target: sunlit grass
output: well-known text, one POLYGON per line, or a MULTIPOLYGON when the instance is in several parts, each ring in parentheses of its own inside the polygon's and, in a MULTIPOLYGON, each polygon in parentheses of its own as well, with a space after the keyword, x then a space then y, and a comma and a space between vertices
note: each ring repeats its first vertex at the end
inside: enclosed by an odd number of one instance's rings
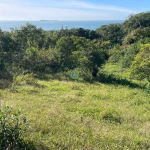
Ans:
POLYGON ((110 63, 106 63, 104 66, 104 71, 105 71, 110 74, 112 74, 125 78, 130 78, 130 69, 128 68, 122 68, 121 64, 119 63, 114 64, 110 63))
POLYGON ((79 83, 76 81, 65 81, 52 80, 48 81, 38 81, 39 86, 34 86, 24 85, 16 87, 14 91, 5 90, 1 90, 1 105, 10 105, 18 108, 22 108, 23 113, 25 113, 30 121, 30 125, 27 140, 33 141, 37 149, 92 149, 131 149, 150 149, 150 117, 150 98, 147 92, 140 89, 132 89, 128 87, 109 85, 98 83, 91 84, 87 83, 79 83))

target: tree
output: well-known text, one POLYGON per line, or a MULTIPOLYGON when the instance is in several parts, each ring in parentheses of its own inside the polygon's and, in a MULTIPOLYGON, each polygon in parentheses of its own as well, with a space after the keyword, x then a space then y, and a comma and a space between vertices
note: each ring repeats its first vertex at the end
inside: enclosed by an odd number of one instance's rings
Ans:
POLYGON ((121 60, 122 67, 127 68, 129 68, 131 66, 132 62, 137 54, 138 54, 140 47, 138 43, 133 43, 135 44, 124 46, 125 47, 121 47, 121 52, 122 56, 120 60, 121 60))
POLYGON ((150 26, 150 12, 143 12, 135 15, 131 14, 127 20, 123 23, 122 28, 123 30, 126 34, 130 32, 135 29, 140 28, 142 28, 150 26))
POLYGON ((95 31, 101 36, 102 41, 110 41, 110 42, 112 45, 117 44, 121 44, 123 35, 123 33, 121 29, 121 25, 119 24, 111 24, 107 25, 104 25, 95 31))
MULTIPOLYGON (((150 37, 150 27, 143 27, 145 28, 140 28, 134 29, 126 35, 123 39, 123 44, 130 44, 134 43, 138 41, 145 41, 145 39, 150 37)), ((147 43, 146 41, 145 43, 147 43)))
POLYGON ((76 48, 74 44, 74 42, 71 37, 65 36, 66 37, 62 37, 57 41, 56 46, 56 50, 58 51, 58 55, 60 64, 62 66, 62 70, 64 68, 72 68, 71 57, 70 59, 71 54, 76 48))
POLYGON ((136 57, 134 59, 133 63, 132 61, 131 70, 131 75, 136 78, 139 79, 147 79, 150 83, 150 43, 142 45, 141 46, 140 52, 136 55, 136 57))

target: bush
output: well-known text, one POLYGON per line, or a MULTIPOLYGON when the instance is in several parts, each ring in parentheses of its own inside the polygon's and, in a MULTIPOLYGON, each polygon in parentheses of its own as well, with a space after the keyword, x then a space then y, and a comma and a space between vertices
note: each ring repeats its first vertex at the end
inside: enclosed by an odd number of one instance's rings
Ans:
POLYGON ((38 84, 37 81, 39 80, 36 79, 37 75, 32 73, 28 73, 24 75, 21 75, 14 77, 13 81, 13 85, 12 86, 14 87, 18 85, 25 84, 35 86, 39 85, 38 84))
POLYGON ((7 106, 5 107, 1 107, 0 110, 0 149, 9 150, 15 150, 26 149, 26 145, 23 139, 26 133, 27 126, 27 122, 26 118, 23 114, 22 115, 20 110, 16 111, 12 109, 12 107, 7 106))
POLYGON ((25 77, 26 84, 34 86, 38 85, 37 80, 35 77, 38 75, 31 73, 30 74, 26 74, 25 77))
POLYGON ((129 68, 131 66, 132 62, 133 61, 135 56, 136 56, 139 51, 140 46, 137 44, 133 44, 125 47, 122 47, 121 50, 123 55, 121 61, 122 67, 127 68, 129 68))
POLYGON ((131 70, 131 76, 138 79, 142 80, 143 79, 147 79, 150 83, 150 43, 145 44, 141 45, 140 51, 136 56, 134 59, 130 68, 131 70))

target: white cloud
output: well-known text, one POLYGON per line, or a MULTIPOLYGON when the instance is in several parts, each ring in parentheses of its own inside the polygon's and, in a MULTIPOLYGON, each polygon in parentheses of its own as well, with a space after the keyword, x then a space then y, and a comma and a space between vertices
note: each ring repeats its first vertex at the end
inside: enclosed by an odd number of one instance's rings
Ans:
POLYGON ((66 0, 62 1, 56 0, 43 0, 40 4, 39 2, 34 0, 32 1, 26 0, 25 2, 17 0, 1 0, 0 3, 0 20, 35 20, 46 19, 50 19, 55 20, 53 19, 64 20, 102 20, 115 19, 113 20, 121 19, 125 19, 128 15, 132 13, 136 13, 135 11, 124 8, 117 7, 117 6, 97 5, 90 3, 85 2, 76 0, 66 0))
POLYGON ((115 6, 103 5, 98 4, 98 5, 86 2, 79 1, 73 0, 71 1, 67 0, 65 4, 66 6, 68 2, 69 5, 73 5, 72 6, 85 9, 85 8, 88 9, 103 10, 117 11, 122 12, 131 13, 135 13, 135 11, 128 9, 120 7, 115 6))

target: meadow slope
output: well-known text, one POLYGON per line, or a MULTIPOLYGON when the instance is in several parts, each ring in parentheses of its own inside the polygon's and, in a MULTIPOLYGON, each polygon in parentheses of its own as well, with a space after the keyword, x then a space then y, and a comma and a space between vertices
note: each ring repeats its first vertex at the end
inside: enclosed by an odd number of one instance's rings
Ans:
POLYGON ((46 81, 42 80, 38 80, 38 86, 33 86, 24 84, 17 86, 12 90, 7 89, 5 90, 0 90, 1 96, 1 106, 8 105, 18 109, 18 108, 22 108, 22 113, 26 114, 29 124, 28 133, 25 140, 28 141, 33 142, 35 149, 44 150, 52 149, 56 150, 80 150, 78 149, 87 150, 122 150, 126 149, 145 150, 150 150, 150 101, 149 94, 143 90, 126 86, 103 84, 96 82, 91 84, 89 83, 83 83, 75 81, 66 81, 52 80, 46 81))

